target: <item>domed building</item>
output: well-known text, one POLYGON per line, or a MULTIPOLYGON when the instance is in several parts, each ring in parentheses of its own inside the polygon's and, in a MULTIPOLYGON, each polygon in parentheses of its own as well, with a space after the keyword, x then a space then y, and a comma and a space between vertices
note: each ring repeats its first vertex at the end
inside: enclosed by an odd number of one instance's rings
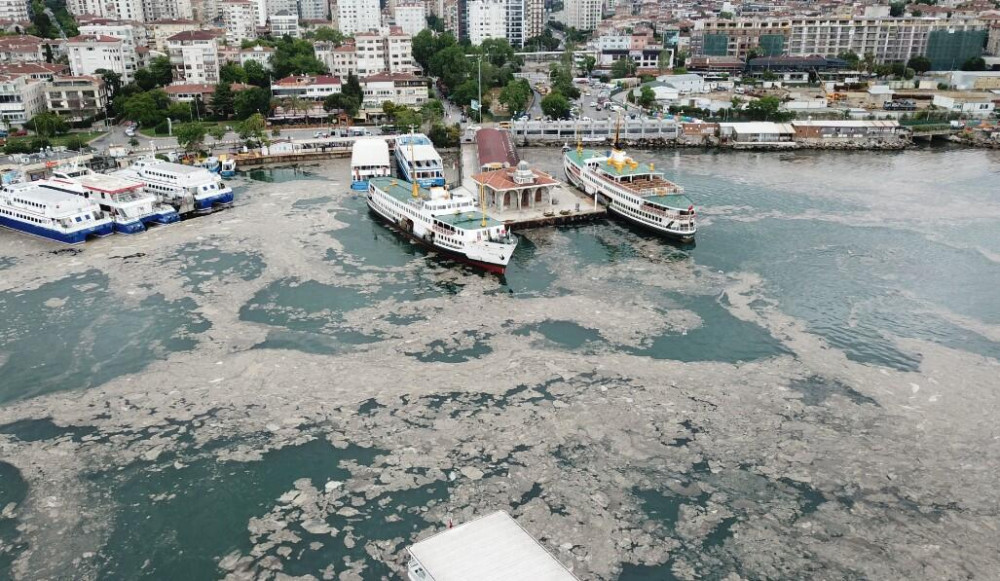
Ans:
POLYGON ((497 211, 530 209, 539 206, 552 206, 552 191, 560 183, 547 173, 531 168, 526 161, 521 160, 514 169, 510 167, 480 173, 471 178, 476 182, 478 190, 485 195, 487 207, 496 209, 497 211))

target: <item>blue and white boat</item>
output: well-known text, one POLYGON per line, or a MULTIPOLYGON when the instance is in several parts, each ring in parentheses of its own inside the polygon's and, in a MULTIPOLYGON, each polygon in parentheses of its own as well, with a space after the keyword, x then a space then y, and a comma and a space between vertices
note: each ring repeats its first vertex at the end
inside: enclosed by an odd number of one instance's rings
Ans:
POLYGON ((445 182, 442 159, 426 135, 409 133, 396 138, 395 151, 395 157, 402 179, 411 182, 415 181, 422 187, 444 186, 445 182))
POLYGON ((359 139, 352 146, 351 172, 352 178, 352 190, 367 191, 370 177, 391 177, 391 163, 388 145, 384 139, 377 138, 359 139))
POLYGON ((222 156, 220 159, 220 175, 225 178, 235 177, 237 164, 236 159, 232 157, 222 156))
POLYGON ((112 220, 102 212, 97 202, 65 191, 45 180, 35 182, 7 184, 0 189, 0 226, 37 236, 69 244, 81 243, 94 236, 103 237, 113 233, 112 220))
POLYGON ((213 173, 219 173, 221 165, 219 159, 213 156, 200 160, 195 166, 202 167, 213 173))
POLYGON ((136 160, 130 168, 112 174, 140 180, 145 183, 145 192, 155 194, 160 202, 171 206, 182 215, 190 213, 205 213, 231 205, 233 201, 233 190, 224 183, 220 175, 211 172, 204 168, 147 158, 136 160))
POLYGON ((121 176, 114 176, 97 173, 87 168, 69 167, 55 171, 50 182, 68 192, 97 202, 104 213, 112 219, 115 232, 129 234, 143 232, 148 224, 168 224, 180 220, 179 214, 173 207, 159 202, 155 195, 145 192, 145 184, 141 181, 121 176))

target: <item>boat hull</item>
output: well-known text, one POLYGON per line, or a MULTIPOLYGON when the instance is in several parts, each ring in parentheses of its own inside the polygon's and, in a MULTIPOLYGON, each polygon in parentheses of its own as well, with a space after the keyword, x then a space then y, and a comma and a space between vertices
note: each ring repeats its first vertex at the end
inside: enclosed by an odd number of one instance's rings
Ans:
POLYGON ((146 229, 142 220, 135 220, 135 221, 123 223, 115 222, 114 225, 114 232, 124 234, 135 234, 143 232, 146 229))
POLYGON ((84 242, 91 236, 103 237, 112 234, 114 228, 113 224, 109 222, 89 228, 67 233, 55 231, 49 229, 0 216, 0 227, 2 227, 65 244, 79 244, 84 242))
POLYGON ((367 204, 370 212, 391 229, 396 232, 428 249, 454 260, 496 274, 504 274, 506 269, 506 265, 484 262, 473 259, 464 254, 435 245, 420 237, 399 227, 395 221, 379 212, 372 204, 369 197, 367 204))
POLYGON ((230 178, 235 177, 236 173, 235 169, 229 170, 231 169, 220 170, 220 175, 225 178, 230 178))
POLYGON ((357 191, 368 191, 368 180, 354 180, 351 185, 351 189, 357 191))
POLYGON ((694 241, 697 230, 681 232, 669 229, 634 218, 623 211, 609 194, 600 191, 594 186, 583 183, 580 173, 584 170, 564 158, 564 174, 568 182, 588 196, 604 195, 607 202, 607 206, 611 214, 631 224, 642 228, 648 232, 652 232, 669 239, 687 243, 694 241))
POLYGON ((196 211, 203 212, 211 211, 217 207, 230 204, 233 202, 234 198, 233 192, 231 191, 214 196, 194 200, 194 206, 196 211))

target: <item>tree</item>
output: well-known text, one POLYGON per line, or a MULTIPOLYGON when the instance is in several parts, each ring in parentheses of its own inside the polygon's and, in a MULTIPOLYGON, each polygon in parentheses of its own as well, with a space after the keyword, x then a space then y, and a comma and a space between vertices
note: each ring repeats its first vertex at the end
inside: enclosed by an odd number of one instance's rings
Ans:
POLYGON ((302 98, 293 96, 284 99, 280 102, 282 107, 287 112, 291 112, 294 117, 298 113, 302 113, 303 117, 310 110, 310 103, 303 99, 302 98))
POLYGON ((972 57, 967 60, 962 64, 961 69, 963 71, 983 71, 987 70, 985 60, 981 57, 972 57))
POLYGON ((621 78, 631 77, 635 75, 637 68, 635 61, 630 57, 625 57, 614 62, 612 66, 612 78, 616 79, 621 78))
POLYGON ((166 86, 172 83, 172 69, 169 57, 165 56, 161 56, 153 58, 148 67, 153 76, 156 86, 166 86))
POLYGON ((441 18, 433 14, 429 14, 426 18, 427 28, 435 32, 442 33, 445 31, 445 27, 444 22, 441 18))
POLYGON ((780 101, 777 97, 771 96, 766 96, 750 102, 745 109, 747 115, 751 120, 770 121, 781 121, 786 116, 779 111, 780 101))
POLYGON ((838 58, 845 61, 851 69, 858 70, 860 62, 860 58, 855 52, 851 51, 845 51, 838 54, 837 57, 838 58))
POLYGON ((294 39, 286 36, 276 43, 274 53, 271 59, 271 67, 276 77, 281 78, 291 75, 313 75, 327 72, 326 66, 316 58, 312 44, 308 41, 303 39, 294 39))
POLYGON ((55 113, 47 111, 44 111, 34 116, 27 124, 27 127, 33 129, 38 136, 49 138, 59 134, 63 134, 69 131, 69 127, 65 120, 55 113))
POLYGON ((411 42, 413 59, 426 71, 429 71, 429 66, 430 60, 436 51, 436 44, 434 35, 432 31, 428 29, 424 29, 414 36, 411 42))
POLYGON ((229 84, 238 83, 244 84, 247 83, 247 74, 243 67, 238 63, 232 62, 228 62, 221 67, 219 76, 220 82, 229 84))
POLYGON ((254 113, 247 118, 237 126, 238 133, 241 139, 258 143, 264 143, 266 140, 266 120, 262 114, 258 113, 254 113))
POLYGON ((424 123, 430 126, 440 122, 443 119, 445 111, 444 107, 440 100, 436 99, 429 99, 420 107, 420 115, 424 123))
POLYGON ((190 103, 179 102, 169 104, 166 110, 166 116, 175 122, 188 122, 192 120, 192 109, 190 103))
POLYGON ((520 111, 524 111, 532 95, 532 91, 530 85, 526 79, 516 79, 506 85, 500 93, 498 100, 501 104, 505 105, 510 112, 520 111))
POLYGON ((586 55, 583 60, 582 67, 586 75, 588 76, 592 73, 596 66, 597 62, 596 58, 591 55, 586 55))
POLYGON ((157 87, 154 75, 146 68, 140 68, 135 71, 134 78, 135 84, 143 91, 149 91, 157 87))
POLYGON ((220 125, 212 125, 207 130, 208 134, 213 137, 216 141, 220 141, 225 138, 227 132, 226 128, 220 125))
POLYGON ((169 103, 169 99, 163 90, 153 90, 132 95, 124 102, 124 113, 125 117, 138 123, 143 127, 152 128, 164 120, 169 103))
POLYGON ((640 94, 638 100, 639 105, 644 108, 650 108, 655 104, 656 100, 655 91, 650 87, 646 85, 643 85, 640 90, 640 94))
POLYGON ((271 111, 270 103, 271 99, 270 92, 260 87, 252 87, 238 92, 234 96, 234 106, 235 116, 240 119, 246 119, 255 114, 265 114, 271 111))
POLYGON ((478 50, 479 54, 488 54, 487 60, 495 66, 500 67, 510 64, 518 71, 521 65, 521 59, 517 57, 514 49, 506 38, 486 38, 480 45, 478 50))
POLYGON ((906 66, 914 70, 917 74, 923 74, 932 69, 932 62, 925 56, 915 56, 910 58, 906 66))
POLYGON ((434 123, 428 132, 428 136, 436 147, 442 148, 445 147, 457 147, 460 141, 461 131, 458 124, 447 126, 442 123, 434 123))
POLYGON ((570 104, 567 98, 557 91, 552 91, 541 100, 541 108, 546 115, 553 119, 563 119, 568 117, 570 112, 570 104))
POLYGON ((351 118, 356 117, 360 108, 360 102, 355 100, 354 96, 346 95, 342 92, 336 94, 332 94, 324 98, 323 107, 327 112, 331 112, 339 110, 346 112, 351 118))
POLYGON ((97 69, 94 73, 100 75, 105 84, 108 94, 108 99, 113 100, 122 87, 122 77, 119 73, 106 69, 97 69))
POLYGON ((234 94, 229 83, 222 82, 217 85, 213 94, 211 102, 211 109, 216 116, 224 120, 234 113, 234 94))
POLYGON ((270 71, 262 64, 255 60, 248 60, 244 66, 244 70, 247 79, 247 83, 267 89, 270 88, 270 71))
POLYGON ((330 28, 330 27, 323 26, 316 29, 306 35, 308 39, 325 42, 329 42, 338 47, 342 45, 346 37, 340 30, 330 28))
POLYGON ((364 96, 358 77, 353 72, 349 72, 346 82, 342 86, 341 91, 343 94, 350 98, 352 103, 355 103, 355 109, 359 108, 363 102, 364 96))
POLYGON ((193 123, 182 123, 173 128, 173 133, 177 140, 179 145, 187 152, 201 151, 207 131, 206 128, 202 123, 195 122, 193 123))
POLYGON ((671 52, 667 50, 661 50, 657 58, 657 68, 658 72, 663 73, 671 68, 671 52))
POLYGON ((904 1, 899 1, 895 2, 890 2, 890 16, 895 17, 899 17, 903 16, 905 12, 906 2, 904 1))
POLYGON ((436 53, 431 57, 429 70, 432 75, 439 77, 444 85, 451 89, 456 87, 466 80, 473 65, 466 56, 463 47, 454 45, 436 53))

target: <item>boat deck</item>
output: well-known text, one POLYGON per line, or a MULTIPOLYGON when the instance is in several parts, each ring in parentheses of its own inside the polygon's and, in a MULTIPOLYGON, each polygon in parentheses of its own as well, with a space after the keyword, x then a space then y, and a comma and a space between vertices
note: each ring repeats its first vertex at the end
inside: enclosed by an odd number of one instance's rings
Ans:
POLYGON ((477 211, 435 215, 434 218, 450 225, 456 228, 466 230, 478 230, 484 228, 489 228, 503 225, 503 223, 489 216, 486 217, 486 225, 483 227, 483 217, 482 213, 477 211))

